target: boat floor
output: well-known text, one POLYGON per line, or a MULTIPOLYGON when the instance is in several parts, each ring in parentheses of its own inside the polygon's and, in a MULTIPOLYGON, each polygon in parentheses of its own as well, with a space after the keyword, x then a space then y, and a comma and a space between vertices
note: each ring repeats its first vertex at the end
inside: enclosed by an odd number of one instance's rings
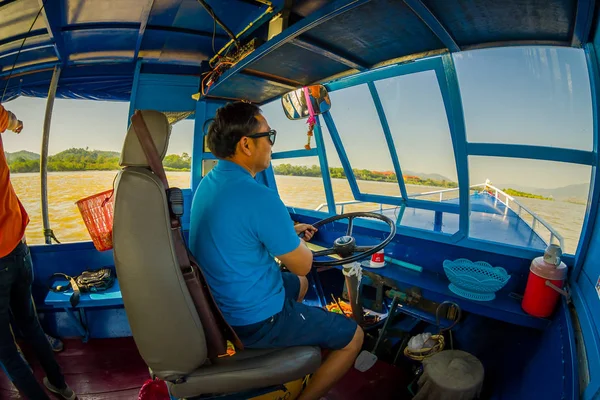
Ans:
MULTIPOLYGON (((78 395, 78 400, 137 400, 140 388, 149 377, 148 369, 139 354, 132 338, 116 338, 114 339, 91 339, 86 345, 78 339, 64 339, 65 349, 61 352, 56 354, 57 360, 61 366, 67 382, 78 395)), ((404 393, 409 382, 408 377, 397 368, 378 361, 369 371, 362 373, 352 368, 323 399, 332 400, 353 399, 357 400, 377 398, 382 399, 401 399, 400 393, 404 393)), ((4 373, 0 371, 0 399, 23 399, 4 373)), ((44 378, 44 373, 28 346, 23 343, 22 348, 25 356, 32 366, 39 383, 44 378)), ((57 399, 49 393, 51 399, 57 399)))
MULTIPOLYGON (((469 233, 471 237, 490 241, 544 250, 546 246, 544 240, 535 232, 531 228, 529 224, 516 213, 510 209, 506 210, 506 206, 489 195, 485 194, 478 194, 470 196, 470 204, 471 208, 469 233)), ((435 231, 434 220, 434 211, 411 208, 406 208, 400 225, 431 231, 435 231)), ((443 213, 442 226, 437 229, 443 233, 452 234, 459 230, 459 218, 458 214, 443 213)), ((383 214, 393 218, 397 217, 397 208, 384 210, 383 214)), ((445 200, 444 203, 458 204, 458 199, 445 200)))
MULTIPOLYGON (((92 339, 86 344, 82 343, 80 339, 64 339, 65 348, 61 353, 56 353, 56 357, 63 371, 66 381, 78 395, 79 400, 126 400, 137 399, 140 388, 149 377, 148 369, 140 356, 132 338, 115 338, 113 339, 92 339)), ((4 373, 0 372, 0 399, 23 399, 4 373)), ((26 358, 33 368, 38 382, 42 382, 45 373, 26 344, 22 344, 22 348, 26 358)), ((50 396, 51 399, 57 398, 50 396)))

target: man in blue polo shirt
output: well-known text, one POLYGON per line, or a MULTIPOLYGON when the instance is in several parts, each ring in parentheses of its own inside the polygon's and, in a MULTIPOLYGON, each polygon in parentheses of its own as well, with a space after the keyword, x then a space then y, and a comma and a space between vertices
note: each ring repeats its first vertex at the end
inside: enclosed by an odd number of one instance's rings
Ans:
POLYGON ((317 230, 308 224, 294 225, 277 192, 255 181, 256 174, 270 167, 271 151, 277 133, 271 129, 257 106, 237 101, 219 109, 208 131, 208 144, 213 154, 220 159, 217 165, 201 182, 194 196, 191 213, 190 248, 201 266, 217 303, 226 319, 232 326, 247 348, 270 348, 314 345, 333 350, 313 376, 310 383, 298 399, 302 400, 319 399, 340 379, 353 363, 362 345, 364 331, 351 319, 319 308, 307 306, 301 303, 309 285, 305 277, 312 267, 312 253, 298 236, 303 231, 305 240, 309 240, 317 230), (282 261, 290 272, 282 272, 273 257, 282 261))

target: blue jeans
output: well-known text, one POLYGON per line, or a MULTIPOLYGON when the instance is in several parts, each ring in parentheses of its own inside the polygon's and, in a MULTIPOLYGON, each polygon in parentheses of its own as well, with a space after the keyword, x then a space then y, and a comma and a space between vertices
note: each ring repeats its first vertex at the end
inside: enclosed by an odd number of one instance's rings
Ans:
POLYGON ((31 297, 31 287, 33 279, 33 268, 32 261, 28 246, 21 242, 8 256, 0 258, 0 362, 19 391, 30 400, 49 399, 41 385, 37 382, 29 366, 19 354, 10 327, 10 312, 12 312, 14 322, 24 337, 31 345, 51 384, 58 388, 67 387, 59 366, 54 357, 52 349, 40 325, 31 297))

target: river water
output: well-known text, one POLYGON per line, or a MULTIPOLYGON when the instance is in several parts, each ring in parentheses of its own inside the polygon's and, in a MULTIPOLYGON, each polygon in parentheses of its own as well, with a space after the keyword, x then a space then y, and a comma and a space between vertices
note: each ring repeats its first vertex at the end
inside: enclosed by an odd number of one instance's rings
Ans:
MULTIPOLYGON (((89 236, 75 202, 80 199, 112 188, 113 182, 116 175, 116 171, 86 171, 82 172, 53 172, 48 174, 49 200, 49 211, 51 226, 60 242, 68 242, 89 240, 89 236)), ((565 253, 575 253, 585 213, 585 205, 564 202, 522 198, 517 199, 555 228, 565 238, 565 253)), ((282 199, 286 205, 310 209, 314 209, 326 201, 321 178, 289 176, 276 176, 277 185, 282 199)), ((12 181, 17 193, 30 216, 31 222, 27 230, 28 241, 32 244, 43 244, 43 232, 41 216, 39 173, 12 174, 12 181)), ((374 193, 388 195, 399 195, 398 186, 394 183, 359 181, 360 190, 364 193, 374 193)), ((333 179, 332 184, 336 202, 349 201, 353 199, 347 180, 333 179)), ((167 172, 170 185, 184 188, 189 187, 190 172, 167 172)), ((440 188, 412 185, 406 185, 409 194, 440 190, 440 188)), ((362 211, 376 208, 373 204, 347 205, 343 211, 362 211)))

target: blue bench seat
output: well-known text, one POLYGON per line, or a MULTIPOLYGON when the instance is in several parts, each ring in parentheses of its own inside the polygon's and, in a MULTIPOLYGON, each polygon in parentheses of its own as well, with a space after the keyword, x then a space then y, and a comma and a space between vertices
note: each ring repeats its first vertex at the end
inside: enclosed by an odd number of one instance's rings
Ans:
MULTIPOLYGON (((64 292, 57 292, 49 291, 45 299, 45 304, 52 307, 64 310, 75 325, 82 338, 83 342, 87 342, 89 338, 85 313, 86 308, 123 306, 123 301, 119 284, 118 279, 116 279, 112 287, 104 291, 93 293, 81 293, 79 302, 76 307, 72 307, 70 300, 74 290, 70 289, 64 292)), ((54 285, 67 285, 69 282, 63 279, 54 281, 54 285)))

